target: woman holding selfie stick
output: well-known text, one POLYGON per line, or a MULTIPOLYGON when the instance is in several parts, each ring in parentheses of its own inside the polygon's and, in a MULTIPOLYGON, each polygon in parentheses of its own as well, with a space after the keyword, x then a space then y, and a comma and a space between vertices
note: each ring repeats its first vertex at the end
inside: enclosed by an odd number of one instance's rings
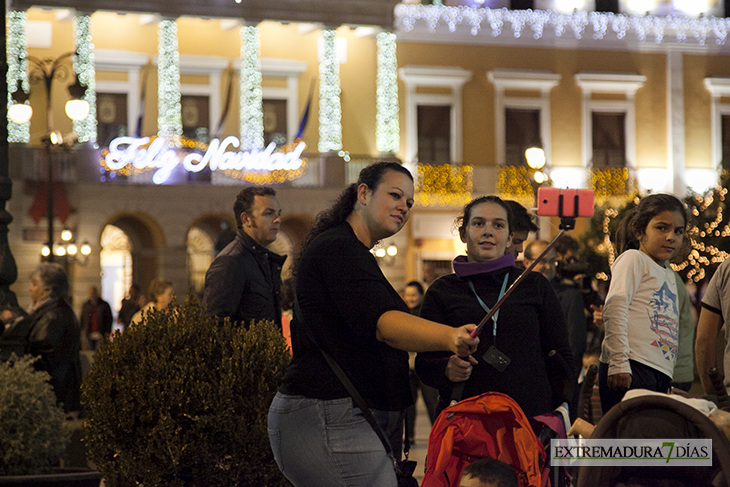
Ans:
MULTIPOLYGON (((513 398, 528 417, 550 412, 563 401, 562 391, 554 390, 554 385, 560 382, 551 371, 551 364, 571 363, 572 357, 566 326, 558 299, 548 280, 538 272, 528 272, 480 333, 481 340, 476 353, 467 360, 447 352, 418 353, 416 360, 416 371, 423 382, 439 389, 440 397, 437 413, 449 405, 454 388, 459 383, 464 383, 461 399, 491 391, 504 393, 513 398)), ((456 327, 459 322, 480 322, 522 272, 514 266, 514 255, 505 251, 512 241, 511 213, 508 206, 497 196, 482 196, 467 204, 457 222, 460 238, 467 246, 467 255, 456 257, 453 262, 455 273, 441 278, 432 284, 425 296, 420 316, 456 327)), ((559 366, 552 371, 569 377, 570 370, 561 371, 559 366)))
POLYGON ((478 340, 469 336, 475 325, 449 327, 411 315, 398 293, 386 280, 370 250, 377 242, 398 232, 407 222, 413 202, 414 186, 411 174, 399 164, 383 162, 363 168, 357 182, 346 189, 331 208, 319 215, 296 264, 296 297, 299 308, 291 327, 293 356, 281 386, 270 408, 268 426, 272 449, 279 468, 295 486, 331 485, 395 487, 397 483, 392 463, 379 439, 323 356, 325 350, 342 369, 374 414, 379 426, 384 430, 392 412, 402 412, 412 401, 408 375, 408 351, 444 350, 466 357, 477 348, 478 340))

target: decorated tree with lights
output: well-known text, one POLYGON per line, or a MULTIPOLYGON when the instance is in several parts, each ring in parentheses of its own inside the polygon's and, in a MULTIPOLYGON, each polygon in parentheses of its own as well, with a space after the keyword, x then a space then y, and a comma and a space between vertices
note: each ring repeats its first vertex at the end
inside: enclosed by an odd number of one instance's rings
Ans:
POLYGON ((724 171, 718 184, 703 195, 694 195, 687 197, 685 201, 690 212, 691 223, 694 227, 690 233, 691 241, 691 250, 686 260, 675 267, 686 279, 697 283, 698 290, 705 281, 709 279, 717 266, 727 257, 730 250, 730 242, 727 238, 730 234, 730 215, 726 210, 726 200, 730 183, 730 173, 724 171))

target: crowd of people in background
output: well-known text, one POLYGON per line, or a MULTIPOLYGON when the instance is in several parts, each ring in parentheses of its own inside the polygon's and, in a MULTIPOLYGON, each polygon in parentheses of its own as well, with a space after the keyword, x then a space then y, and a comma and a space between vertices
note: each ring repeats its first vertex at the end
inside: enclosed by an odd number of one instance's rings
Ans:
MULTIPOLYGON (((509 395, 530 418, 568 403, 572 417, 576 415, 577 391, 591 364, 598 367, 600 405, 594 403, 595 419, 622 400, 628 390, 640 388, 658 392, 689 391, 694 379, 694 356, 705 393, 715 393, 706 371, 715 364, 716 339, 729 305, 730 260, 724 262, 712 278, 703 299, 695 345, 692 303, 680 276, 668 265, 686 252, 688 220, 683 203, 671 194, 648 195, 624 217, 617 241, 619 252, 608 289, 587 274, 587 265, 580 260, 580 243, 566 233, 553 243, 537 238, 537 218, 520 204, 491 195, 478 197, 466 204, 455 221, 465 252, 452 260, 453 272, 432 281, 413 281, 397 291, 385 277, 371 251, 376 243, 399 232, 408 221, 414 197, 413 176, 398 163, 380 162, 367 167, 328 210, 319 214, 294 261, 292 276, 283 282, 281 272, 286 258, 269 250, 280 229, 282 209, 272 188, 243 188, 233 205, 238 233, 215 257, 206 275, 200 311, 247 326, 257 320, 272 320, 288 340, 292 359, 269 411, 268 425, 273 455, 283 474, 296 485, 330 485, 337 480, 364 485, 395 486, 395 475, 387 451, 390 447, 396 459, 415 441, 415 404, 420 390, 432 425, 441 411, 456 401, 491 391, 509 395), (475 327, 519 277, 520 282, 476 337, 475 327), (373 418, 353 403, 353 388, 361 396, 373 418)), ((32 303, 27 312, 14 301, 1 309, 0 361, 25 354, 37 355, 36 368, 47 372, 58 401, 67 412, 80 410, 81 350, 94 351, 113 335, 113 307, 101 298, 98 287, 90 286, 78 320, 70 305, 68 276, 61 264, 43 263, 33 271, 30 292, 32 303)), ((117 329, 139 326, 147 312, 168 310, 174 298, 172 282, 159 277, 148 284, 148 298, 135 283, 117 308, 117 329)), ((481 485, 502 467, 483 462, 464 472, 461 485, 481 485)), ((724 353, 725 366, 730 368, 730 343, 724 353)), ((511 485, 509 471, 500 473, 511 485)))

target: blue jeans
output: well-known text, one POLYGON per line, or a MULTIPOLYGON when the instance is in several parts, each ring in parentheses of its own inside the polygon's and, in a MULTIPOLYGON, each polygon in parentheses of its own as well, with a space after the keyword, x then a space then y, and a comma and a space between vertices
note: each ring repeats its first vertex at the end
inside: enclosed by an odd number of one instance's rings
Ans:
POLYGON ((295 487, 397 487, 397 482, 393 466, 380 440, 358 408, 353 408, 351 399, 320 400, 277 393, 269 409, 268 422, 268 432, 274 457, 280 470, 295 487))

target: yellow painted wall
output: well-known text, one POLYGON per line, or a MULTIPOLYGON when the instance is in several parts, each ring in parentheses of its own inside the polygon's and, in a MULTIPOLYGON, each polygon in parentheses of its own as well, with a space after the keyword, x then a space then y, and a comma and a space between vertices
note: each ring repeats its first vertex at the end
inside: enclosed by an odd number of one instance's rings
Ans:
POLYGON ((721 161, 712 159, 711 136, 711 110, 713 101, 711 95, 704 85, 704 79, 708 77, 730 77, 730 56, 685 54, 683 58, 684 66, 685 122, 686 156, 686 168, 715 168, 721 161))
MULTIPOLYGON (((463 161, 470 164, 492 166, 495 159, 495 91, 485 74, 492 69, 530 69, 551 71, 561 75, 563 79, 550 93, 552 166, 581 166, 581 111, 582 94, 573 77, 578 72, 608 72, 637 73, 647 76, 646 85, 638 91, 635 98, 637 167, 665 167, 667 155, 666 55, 662 53, 601 51, 417 43, 400 41, 397 48, 399 65, 459 66, 472 72, 472 78, 463 88, 463 161)), ((357 37, 349 27, 340 27, 336 34, 347 42, 347 61, 341 65, 343 148, 354 155, 376 155, 375 134, 376 46, 375 37, 357 37)), ((684 58, 686 167, 713 167, 717 161, 711 161, 710 117, 711 98, 703 83, 706 76, 730 76, 730 56, 685 54, 684 58)), ((298 25, 263 22, 260 26, 261 57, 291 59, 307 62, 307 70, 299 77, 299 105, 296 111, 301 114, 313 82, 318 80, 317 42, 321 31, 299 33, 298 25)), ((145 53, 152 58, 157 55, 158 29, 155 23, 141 25, 139 15, 97 12, 92 15, 92 34, 95 47, 145 53)), ((178 24, 180 54, 216 56, 234 60, 240 56, 240 31, 238 27, 222 30, 218 20, 179 18, 178 24)), ((55 57, 74 48, 73 21, 56 21, 55 12, 35 8, 28 11, 28 19, 50 21, 53 27, 53 46, 49 49, 30 48, 28 53, 37 57, 55 57)), ((157 81, 155 68, 151 62, 144 69, 147 93, 143 133, 156 133, 157 81)), ((34 144, 46 133, 43 89, 32 89, 31 102, 35 108, 31 131, 34 144)), ((63 105, 67 97, 64 81, 54 83, 53 100, 54 127, 69 132, 72 124, 64 116, 63 105)), ((318 93, 317 89, 304 138, 312 151, 316 151, 318 136, 318 93)), ((238 134, 238 80, 235 76, 231 111, 224 133, 238 134)), ((405 151, 405 88, 400 82, 401 157, 405 151)), ((222 103, 225 103, 227 77, 224 73, 221 82, 222 103)), ((265 86, 281 86, 281 80, 265 80, 265 86)), ((100 75, 100 79, 115 79, 113 75, 100 75)), ((537 96, 533 92, 519 96, 537 96)), ((616 98, 599 95, 594 98, 616 98)))
MULTIPOLYGON (((494 165, 496 143, 494 120, 495 89, 485 75, 492 69, 526 69, 550 71, 562 76, 560 83, 552 90, 550 95, 552 138, 552 165, 557 166, 581 166, 581 136, 581 112, 582 92, 573 79, 578 72, 611 72, 641 74, 648 76, 646 86, 636 94, 637 146, 637 162, 639 167, 654 167, 658 160, 665 165, 666 153, 666 127, 665 62, 663 54, 614 52, 535 48, 476 46, 469 45, 437 45, 403 42, 398 45, 399 65, 459 66, 472 72, 472 78, 463 88, 464 112, 464 162, 476 165, 494 165)), ((523 92, 521 96, 535 96, 535 93, 523 92)), ((401 127, 406 123, 402 116, 401 127)), ((400 143, 406 143, 403 136, 400 143)))

